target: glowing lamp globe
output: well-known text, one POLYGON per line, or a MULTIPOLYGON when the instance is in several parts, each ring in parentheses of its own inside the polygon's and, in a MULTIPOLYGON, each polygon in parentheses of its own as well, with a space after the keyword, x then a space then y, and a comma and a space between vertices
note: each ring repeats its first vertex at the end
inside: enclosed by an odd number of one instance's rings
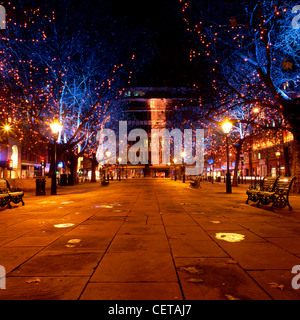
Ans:
POLYGON ((223 130, 225 134, 228 134, 232 128, 232 123, 230 121, 226 120, 221 124, 223 125, 221 125, 223 130))
POLYGON ((4 127, 4 131, 8 132, 9 131, 11 130, 11 126, 9 125, 5 125, 4 127))
POLYGON ((56 121, 52 123, 51 122, 50 127, 51 129, 54 134, 56 134, 61 131, 62 125, 58 122, 56 121))

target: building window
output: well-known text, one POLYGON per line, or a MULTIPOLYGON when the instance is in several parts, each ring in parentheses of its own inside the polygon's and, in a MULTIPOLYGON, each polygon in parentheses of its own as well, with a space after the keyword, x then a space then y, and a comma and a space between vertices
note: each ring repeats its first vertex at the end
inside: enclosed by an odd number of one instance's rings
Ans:
POLYGON ((18 148, 15 144, 13 147, 12 145, 12 154, 11 158, 13 162, 13 168, 16 169, 18 168, 18 148))
POLYGON ((130 97, 131 96, 131 92, 130 91, 126 91, 124 94, 125 97, 130 97))

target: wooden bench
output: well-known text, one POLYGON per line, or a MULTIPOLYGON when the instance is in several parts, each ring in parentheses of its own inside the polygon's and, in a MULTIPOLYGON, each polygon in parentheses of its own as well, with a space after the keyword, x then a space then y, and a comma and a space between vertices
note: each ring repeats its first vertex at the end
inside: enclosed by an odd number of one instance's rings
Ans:
POLYGON ((275 187, 273 191, 265 190, 267 191, 260 191, 258 194, 258 199, 257 207, 261 204, 266 205, 268 205, 272 203, 272 210, 275 206, 275 208, 284 208, 288 206, 290 211, 292 208, 289 202, 289 194, 293 183, 296 179, 296 177, 278 177, 276 181, 275 187))
POLYGON ((198 176, 196 179, 190 182, 190 187, 196 188, 200 188, 201 186, 200 187, 201 176, 198 176))
POLYGON ((0 206, 3 207, 7 205, 10 209, 11 207, 11 202, 17 204, 21 202, 24 207, 25 204, 23 200, 24 193, 22 189, 18 188, 12 188, 9 183, 6 179, 0 179, 0 206))
POLYGON ((279 177, 275 177, 265 176, 261 183, 258 185, 250 186, 246 193, 248 196, 246 202, 248 205, 249 201, 256 202, 260 201, 259 200, 258 196, 259 192, 266 191, 273 192, 275 188, 276 182, 278 178, 279 177))

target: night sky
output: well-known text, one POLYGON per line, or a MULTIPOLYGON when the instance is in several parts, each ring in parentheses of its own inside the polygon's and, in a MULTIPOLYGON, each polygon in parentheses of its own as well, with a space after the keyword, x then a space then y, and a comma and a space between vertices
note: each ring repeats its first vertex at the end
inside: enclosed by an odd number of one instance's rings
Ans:
MULTIPOLYGON (((87 33, 95 37, 95 30, 99 30, 99 34, 107 36, 107 46, 115 46, 119 40, 125 42, 124 49, 129 50, 126 46, 126 41, 132 53, 136 55, 138 67, 134 72, 131 84, 138 86, 191 86, 203 76, 203 71, 197 66, 190 64, 189 57, 190 45, 185 23, 182 18, 179 0, 128 0, 124 1, 116 0, 88 0, 84 1, 68 0, 51 0, 46 2, 39 0, 17 0, 20 4, 20 13, 29 7, 42 7, 46 11, 55 10, 57 19, 69 29, 76 28, 77 19, 83 19, 87 21, 86 25, 87 33)), ((127 58, 125 53, 120 50, 120 61, 127 58)))
POLYGON ((147 40, 144 46, 151 51, 151 57, 147 61, 141 71, 135 75, 136 85, 147 86, 192 86, 196 76, 194 67, 189 62, 189 46, 188 37, 185 24, 180 13, 179 1, 175 0, 154 0, 140 1, 136 0, 126 1, 122 1, 112 0, 111 15, 117 19, 122 20, 132 30, 136 30, 141 28, 145 28, 145 36, 147 40))

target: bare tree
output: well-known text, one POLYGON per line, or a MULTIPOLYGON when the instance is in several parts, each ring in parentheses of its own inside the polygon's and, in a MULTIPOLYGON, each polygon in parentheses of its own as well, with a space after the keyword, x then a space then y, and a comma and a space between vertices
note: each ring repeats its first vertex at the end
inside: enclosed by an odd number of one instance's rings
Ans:
POLYGON ((193 38, 195 45, 195 52, 192 56, 196 59, 203 57, 211 66, 211 95, 208 114, 213 117, 215 113, 232 112, 242 106, 249 105, 259 109, 263 116, 255 119, 248 119, 247 123, 256 128, 263 128, 275 130, 282 127, 292 132, 294 137, 293 162, 292 174, 298 177, 297 191, 299 191, 300 163, 299 100, 293 91, 299 91, 299 47, 296 42, 299 37, 298 31, 293 28, 292 21, 295 16, 293 9, 297 3, 291 0, 288 4, 281 1, 238 1, 222 3, 222 10, 219 1, 214 2, 204 16, 203 5, 198 1, 188 3, 182 0, 184 16, 187 23, 187 27, 193 38))
MULTIPOLYGON (((107 46, 107 35, 99 36, 97 29, 93 29, 91 25, 86 25, 87 16, 78 20, 77 15, 70 15, 65 18, 70 24, 64 24, 61 20, 57 21, 55 12, 44 9, 35 8, 22 11, 20 16, 12 14, 8 22, 7 30, 0 41, 1 86, 5 94, 1 97, 7 112, 11 113, 14 123, 22 138, 30 136, 32 143, 45 143, 53 146, 53 135, 50 129, 50 123, 55 120, 61 123, 62 129, 58 137, 58 155, 64 155, 69 161, 72 172, 76 171, 77 157, 89 154, 96 142, 95 137, 98 130, 120 116, 119 109, 115 103, 123 90, 124 69, 120 59, 118 49, 107 46), (91 27, 92 31, 88 31, 87 27, 91 27)), ((129 62, 133 61, 132 55, 122 57, 129 62)))

